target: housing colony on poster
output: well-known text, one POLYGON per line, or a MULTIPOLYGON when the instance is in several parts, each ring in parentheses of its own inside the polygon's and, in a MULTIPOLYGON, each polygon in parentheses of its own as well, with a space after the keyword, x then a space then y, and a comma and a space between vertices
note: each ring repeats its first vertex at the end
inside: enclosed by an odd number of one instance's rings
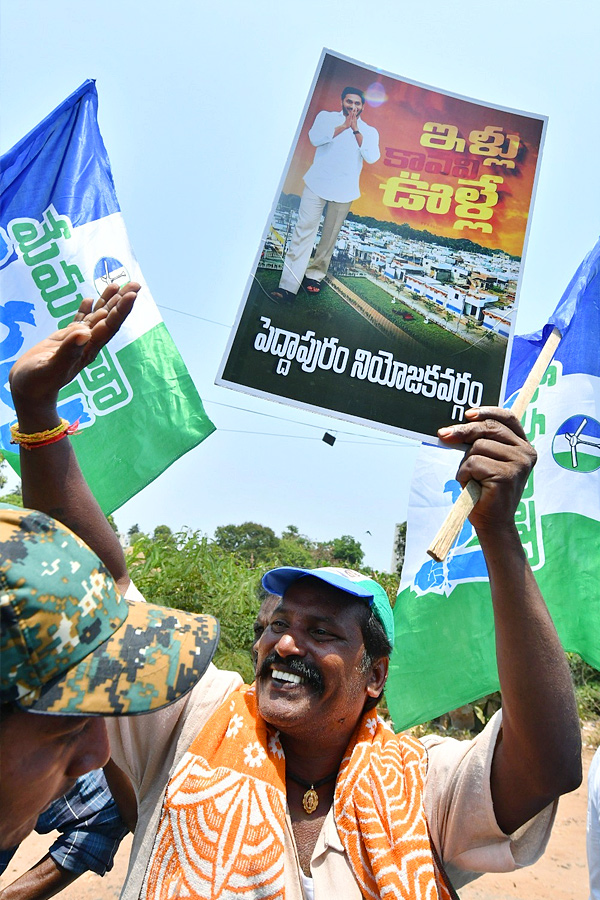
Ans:
POLYGON ((467 407, 502 402, 504 371, 513 328, 530 211, 546 121, 544 117, 486 105, 398 78, 324 50, 217 382, 236 389, 414 437, 434 436, 439 426, 462 418, 467 407))

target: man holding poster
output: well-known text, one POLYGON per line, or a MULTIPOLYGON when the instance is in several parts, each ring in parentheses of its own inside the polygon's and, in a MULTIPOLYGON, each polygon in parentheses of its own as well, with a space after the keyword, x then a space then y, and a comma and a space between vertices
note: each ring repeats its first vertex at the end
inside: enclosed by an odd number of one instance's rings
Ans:
MULTIPOLYGON (((546 846, 558 796, 576 788, 581 780, 579 724, 569 669, 550 618, 525 557, 514 522, 515 509, 536 456, 515 416, 508 409, 471 409, 463 423, 438 430, 444 443, 470 446, 457 476, 462 483, 474 477, 482 486, 481 498, 471 517, 489 568, 503 709, 473 741, 462 742, 431 736, 422 741, 396 734, 373 712, 385 683, 394 635, 392 611, 384 588, 362 573, 328 567, 309 570, 286 567, 273 569, 263 576, 263 588, 279 598, 257 643, 256 684, 242 687, 240 676, 212 668, 180 704, 149 716, 108 722, 113 760, 133 783, 140 809, 123 900, 168 900, 173 897, 270 900, 335 897, 456 900, 455 890, 485 871, 511 871, 534 862, 546 846)), ((46 509, 61 505, 61 517, 76 518, 79 535, 110 551, 116 583, 128 585, 127 565, 115 534, 98 511, 66 438, 51 447, 22 453, 25 502, 46 509)), ((75 332, 84 341, 84 317, 22 356, 11 371, 11 387, 20 426, 27 435, 57 421, 56 397, 66 378, 77 374, 83 348, 72 339, 75 332)))
POLYGON ((374 163, 380 158, 378 131, 360 118, 364 107, 365 98, 363 90, 347 85, 341 93, 342 111, 319 111, 309 134, 310 143, 316 148, 314 161, 304 177, 305 188, 302 195, 297 221, 285 259, 279 287, 271 293, 271 298, 277 302, 292 302, 303 283, 308 293, 319 294, 321 281, 325 278, 340 230, 354 200, 360 196, 359 180, 363 162, 374 163), (322 233, 314 258, 308 263, 325 205, 326 209, 322 233))

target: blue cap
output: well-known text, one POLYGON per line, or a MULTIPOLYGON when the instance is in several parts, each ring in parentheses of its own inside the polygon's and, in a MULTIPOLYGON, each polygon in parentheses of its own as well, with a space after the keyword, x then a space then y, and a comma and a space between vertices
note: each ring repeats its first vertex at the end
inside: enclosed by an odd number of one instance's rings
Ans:
POLYGON ((382 586, 372 579, 360 572, 344 568, 332 567, 323 567, 312 569, 289 567, 279 567, 269 571, 262 577, 262 584, 266 591, 279 596, 283 596, 292 583, 305 576, 312 576, 353 596, 366 600, 373 609, 374 614, 379 620, 392 647, 394 643, 394 623, 392 609, 386 592, 382 586))

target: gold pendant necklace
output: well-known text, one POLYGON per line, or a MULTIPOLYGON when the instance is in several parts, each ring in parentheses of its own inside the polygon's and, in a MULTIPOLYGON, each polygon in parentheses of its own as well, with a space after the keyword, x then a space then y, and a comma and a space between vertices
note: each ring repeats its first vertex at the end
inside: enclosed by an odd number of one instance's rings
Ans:
POLYGON ((319 801, 318 795, 313 785, 303 794, 302 803, 303 807, 306 813, 311 814, 317 809, 319 801))
POLYGON ((316 788, 320 787, 324 784, 337 778, 337 771, 329 775, 322 779, 312 782, 299 777, 286 770, 286 777, 303 787, 307 789, 302 798, 302 804, 304 809, 307 814, 311 814, 315 812, 319 803, 319 799, 316 788))

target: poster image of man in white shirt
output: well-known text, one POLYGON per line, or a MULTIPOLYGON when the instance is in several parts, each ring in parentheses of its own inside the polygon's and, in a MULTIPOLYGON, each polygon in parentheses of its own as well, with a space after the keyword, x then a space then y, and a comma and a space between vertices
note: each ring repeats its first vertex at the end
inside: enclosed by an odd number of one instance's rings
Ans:
POLYGON ((378 131, 362 119, 365 97, 362 90, 348 85, 341 93, 342 107, 339 111, 319 111, 308 135, 310 142, 316 149, 313 163, 304 176, 305 187, 301 199, 297 221, 284 262, 279 287, 269 295, 276 302, 283 304, 293 302, 301 286, 310 294, 318 294, 326 274, 340 230, 354 200, 360 196, 359 180, 364 161, 370 164, 375 163, 380 156, 378 131), (310 259, 322 214, 327 205, 321 237, 314 258, 310 259))

